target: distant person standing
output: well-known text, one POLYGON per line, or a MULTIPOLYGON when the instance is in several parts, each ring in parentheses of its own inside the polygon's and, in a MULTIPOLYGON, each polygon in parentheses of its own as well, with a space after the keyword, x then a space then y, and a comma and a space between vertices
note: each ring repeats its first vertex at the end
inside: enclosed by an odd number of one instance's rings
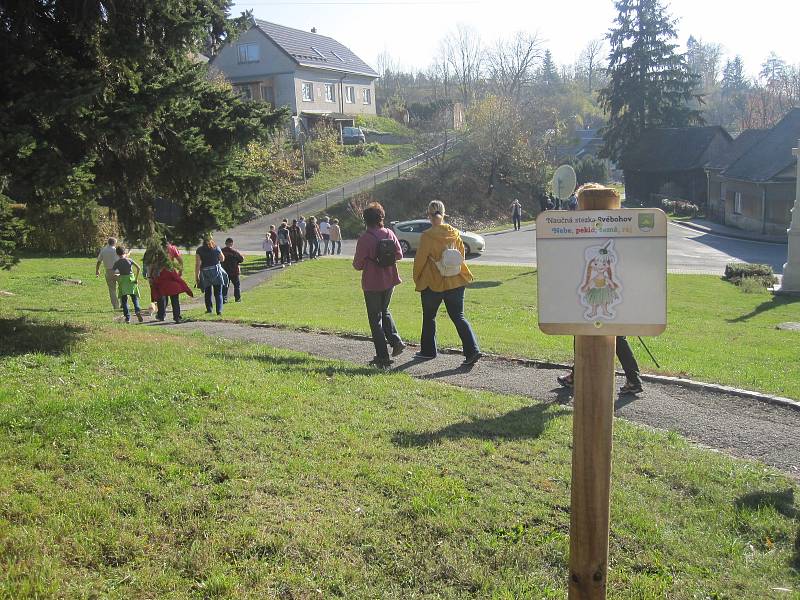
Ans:
POLYGON ((221 316, 223 308, 222 288, 229 284, 229 278, 221 264, 224 256, 210 234, 203 237, 203 242, 196 250, 195 283, 204 293, 205 299, 206 313, 211 314, 215 303, 216 314, 221 316), (212 294, 214 302, 212 305, 212 294))
POLYGON ((289 227, 291 249, 292 257, 295 262, 302 260, 302 238, 301 229, 298 223, 298 220, 293 220, 291 225, 289 227))
POLYGON ((341 230, 338 219, 333 219, 330 228, 331 255, 341 255, 341 243, 342 239, 341 230))
POLYGON ((521 229, 522 205, 516 197, 511 205, 512 213, 512 220, 515 232, 521 229))
POLYGON ((104 267, 105 271, 105 277, 112 306, 115 311, 120 308, 119 300, 117 294, 117 285, 114 270, 114 265, 118 258, 116 252, 117 239, 113 237, 108 237, 107 244, 98 253, 96 265, 96 277, 99 277, 101 263, 104 267))
POLYGON ((578 208, 578 202, 577 193, 573 192, 568 201, 568 210, 573 211, 577 210, 578 208))
POLYGON ((330 227, 329 217, 323 216, 318 225, 319 232, 321 236, 323 242, 323 246, 322 255, 326 255, 329 253, 330 233, 331 225, 330 227))
POLYGON ((312 215, 308 220, 306 227, 306 238, 308 246, 308 251, 309 259, 316 259, 320 250, 320 232, 316 222, 316 218, 312 215))
POLYGON ((393 232, 384 226, 385 213, 380 203, 372 202, 363 212, 363 218, 367 229, 358 239, 353 264, 354 269, 361 271, 362 288, 373 341, 376 353, 370 364, 380 368, 386 368, 392 363, 388 350, 387 344, 392 346, 392 356, 397 356, 404 351, 405 345, 399 335, 389 310, 393 289, 401 282, 396 264, 403 256, 399 242, 393 232))
POLYGON ((276 265, 279 258, 279 249, 278 242, 277 233, 275 225, 269 225, 269 236, 271 237, 273 245, 273 254, 276 265))
POLYGON ((234 290, 234 298, 236 302, 241 302, 240 277, 240 265, 244 260, 244 256, 233 247, 234 243, 233 239, 229 237, 225 241, 225 247, 222 248, 222 253, 224 257, 222 265, 229 278, 229 284, 222 289, 223 303, 227 302, 229 288, 232 283, 234 290))
POLYGON ((306 221, 303 215, 300 215, 297 224, 299 229, 300 229, 302 241, 302 246, 300 254, 301 259, 304 255, 307 256, 308 252, 306 236, 306 221))
POLYGON ((265 253, 267 267, 272 267, 274 264, 274 245, 271 237, 268 232, 266 235, 265 233, 265 238, 262 242, 262 249, 265 253))
POLYGON ((283 222, 279 227, 277 233, 280 251, 281 265, 283 267, 291 265, 291 249, 290 234, 287 223, 283 222))

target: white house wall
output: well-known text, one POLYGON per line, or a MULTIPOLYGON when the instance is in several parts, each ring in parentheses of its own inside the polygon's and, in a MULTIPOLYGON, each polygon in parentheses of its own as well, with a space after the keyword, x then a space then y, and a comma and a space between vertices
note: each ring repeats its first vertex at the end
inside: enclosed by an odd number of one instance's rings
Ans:
POLYGON ((261 76, 293 72, 296 67, 294 61, 281 50, 256 27, 251 27, 248 31, 242 34, 234 43, 224 46, 211 63, 212 68, 220 71, 231 81, 241 81, 248 78, 259 79, 261 76), (243 63, 238 63, 238 46, 245 43, 254 43, 259 44, 259 62, 243 63))
POLYGON ((297 108, 298 112, 321 113, 342 113, 350 115, 365 114, 376 114, 374 82, 371 78, 354 75, 347 75, 339 72, 302 68, 297 68, 294 77, 295 92, 297 100, 297 108), (313 87, 313 101, 302 101, 302 83, 311 83, 313 87), (325 101, 325 83, 335 84, 336 97, 334 102, 325 101), (349 85, 355 87, 355 103, 344 102, 344 87, 349 85), (363 89, 370 89, 370 104, 363 104, 363 89))

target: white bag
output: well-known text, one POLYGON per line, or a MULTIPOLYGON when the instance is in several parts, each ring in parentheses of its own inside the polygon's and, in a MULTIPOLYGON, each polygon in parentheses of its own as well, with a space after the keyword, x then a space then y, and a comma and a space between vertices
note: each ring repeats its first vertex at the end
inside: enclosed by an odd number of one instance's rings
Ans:
POLYGON ((459 275, 461 271, 463 260, 461 253, 451 244, 449 248, 445 249, 439 261, 434 261, 436 266, 441 274, 446 277, 459 275))

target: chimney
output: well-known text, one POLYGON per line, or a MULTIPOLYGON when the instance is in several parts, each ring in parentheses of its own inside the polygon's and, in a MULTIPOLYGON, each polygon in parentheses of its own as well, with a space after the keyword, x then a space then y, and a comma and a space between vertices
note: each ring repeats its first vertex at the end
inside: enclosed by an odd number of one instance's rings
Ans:
POLYGON ((317 33, 317 29, 316 27, 312 27, 311 29, 311 33, 317 34, 315 33, 317 33))

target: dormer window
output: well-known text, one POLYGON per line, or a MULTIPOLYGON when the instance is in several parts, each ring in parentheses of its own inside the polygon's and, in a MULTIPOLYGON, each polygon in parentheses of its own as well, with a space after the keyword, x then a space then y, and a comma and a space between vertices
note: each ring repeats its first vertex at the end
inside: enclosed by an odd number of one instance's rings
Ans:
POLYGON ((238 51, 238 61, 240 64, 245 63, 259 62, 259 47, 257 43, 245 43, 237 45, 238 51))

